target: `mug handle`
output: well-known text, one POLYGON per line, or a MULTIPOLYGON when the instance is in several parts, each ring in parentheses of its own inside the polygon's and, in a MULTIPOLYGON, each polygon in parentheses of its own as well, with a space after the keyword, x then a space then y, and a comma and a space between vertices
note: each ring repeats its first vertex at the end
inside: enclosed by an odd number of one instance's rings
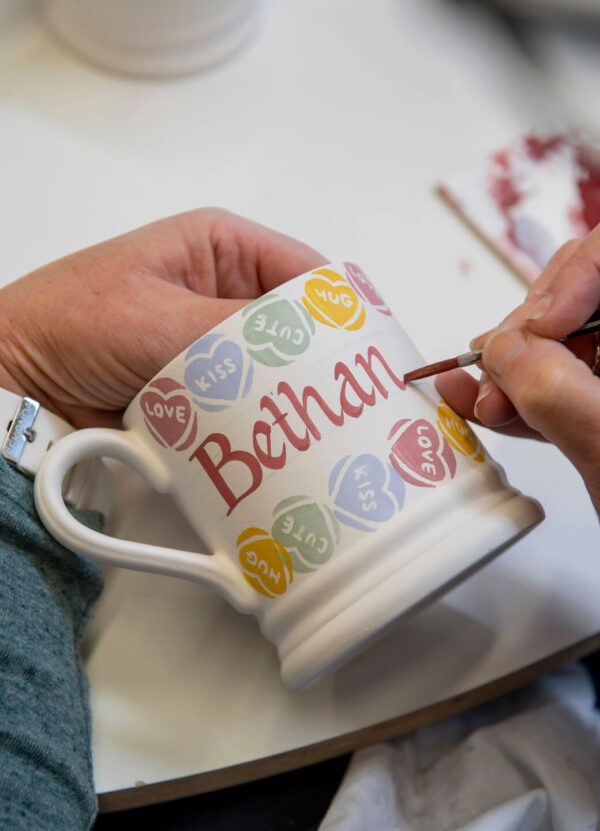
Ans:
POLYGON ((152 455, 131 431, 102 428, 88 428, 71 433, 52 446, 41 463, 34 482, 34 497, 37 510, 42 521, 51 535, 70 550, 99 562, 135 570, 147 571, 194 580, 215 590, 237 609, 247 613, 255 610, 256 602, 252 590, 223 551, 211 555, 189 552, 114 538, 88 528, 73 517, 66 506, 63 497, 63 484, 66 476, 73 466, 84 460, 96 457, 108 457, 122 462, 135 470, 159 493, 170 491, 171 479, 168 469, 158 458, 152 455))

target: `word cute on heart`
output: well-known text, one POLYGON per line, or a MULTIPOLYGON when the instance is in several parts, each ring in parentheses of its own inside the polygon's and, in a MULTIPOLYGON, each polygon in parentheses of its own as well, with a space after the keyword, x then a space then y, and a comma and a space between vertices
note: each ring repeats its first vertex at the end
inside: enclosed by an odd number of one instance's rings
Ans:
POLYGON ((259 407, 262 417, 253 421, 247 446, 233 446, 230 438, 223 432, 212 432, 195 449, 189 458, 200 464, 226 504, 228 515, 246 498, 260 487, 265 470, 279 470, 285 467, 291 453, 304 451, 323 438, 316 419, 341 429, 347 419, 360 419, 366 408, 375 407, 379 401, 387 400, 392 391, 405 390, 405 385, 378 348, 371 345, 362 353, 355 354, 353 360, 336 362, 325 394, 311 384, 297 391, 286 381, 279 382, 275 393, 261 397, 259 407))

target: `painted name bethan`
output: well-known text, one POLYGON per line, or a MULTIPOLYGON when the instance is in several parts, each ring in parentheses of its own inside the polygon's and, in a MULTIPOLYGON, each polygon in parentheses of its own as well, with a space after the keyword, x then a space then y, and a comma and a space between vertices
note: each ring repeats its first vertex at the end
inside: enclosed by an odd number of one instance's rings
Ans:
POLYGON ((260 400, 260 411, 271 416, 272 420, 257 419, 252 426, 252 450, 232 447, 231 440, 222 432, 212 432, 196 448, 189 458, 200 464, 228 507, 228 515, 246 498, 260 487, 263 477, 263 469, 278 470, 284 467, 288 459, 288 447, 300 452, 308 450, 312 443, 321 441, 322 433, 309 412, 311 401, 325 420, 335 427, 342 427, 346 419, 359 419, 366 408, 375 406, 379 399, 386 400, 390 395, 388 387, 405 390, 405 383, 394 372, 377 347, 369 346, 365 355, 358 353, 353 357, 354 368, 341 361, 336 362, 333 372, 333 381, 338 383, 334 405, 330 405, 314 386, 306 385, 299 394, 284 380, 278 383, 276 395, 264 395, 260 400))

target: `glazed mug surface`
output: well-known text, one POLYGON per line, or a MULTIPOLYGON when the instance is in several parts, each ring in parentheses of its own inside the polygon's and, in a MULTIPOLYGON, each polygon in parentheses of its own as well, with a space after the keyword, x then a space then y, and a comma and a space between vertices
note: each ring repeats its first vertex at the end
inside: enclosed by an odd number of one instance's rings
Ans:
POLYGON ((406 387, 403 374, 424 362, 371 282, 356 264, 342 263, 316 268, 255 300, 187 348, 142 389, 124 413, 124 431, 95 428, 73 432, 50 449, 35 480, 35 499, 40 516, 51 533, 70 550, 105 563, 191 579, 215 589, 239 611, 255 615, 265 636, 277 646, 285 683, 300 689, 342 663, 408 613, 416 610, 480 566, 544 518, 539 504, 512 489, 468 425, 439 398, 431 379, 406 387), (205 551, 198 554, 112 538, 91 530, 75 520, 62 501, 62 481, 74 463, 94 456, 111 457, 133 467, 158 491, 170 492, 202 541, 205 551))

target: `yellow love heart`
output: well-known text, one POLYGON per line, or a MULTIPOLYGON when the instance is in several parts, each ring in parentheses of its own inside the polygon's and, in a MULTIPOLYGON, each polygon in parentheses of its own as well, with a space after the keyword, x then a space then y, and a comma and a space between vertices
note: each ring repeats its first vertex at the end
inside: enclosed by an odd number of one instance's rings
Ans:
POLYGON ((293 580, 293 570, 291 558, 286 549, 270 537, 268 533, 262 529, 254 527, 250 527, 240 534, 237 540, 240 563, 244 571, 244 578, 257 592, 271 599, 284 594, 288 586, 293 580))
POLYGON ((334 328, 342 328, 349 331, 360 329, 365 321, 365 310, 357 294, 344 277, 331 269, 323 268, 314 270, 312 274, 317 276, 312 277, 305 283, 305 293, 302 300, 309 313, 318 321, 334 328))
POLYGON ((485 451, 478 439, 469 426, 466 421, 459 416, 443 401, 438 407, 437 413, 438 417, 437 425, 449 443, 455 450, 477 462, 483 462, 485 458, 485 451))

